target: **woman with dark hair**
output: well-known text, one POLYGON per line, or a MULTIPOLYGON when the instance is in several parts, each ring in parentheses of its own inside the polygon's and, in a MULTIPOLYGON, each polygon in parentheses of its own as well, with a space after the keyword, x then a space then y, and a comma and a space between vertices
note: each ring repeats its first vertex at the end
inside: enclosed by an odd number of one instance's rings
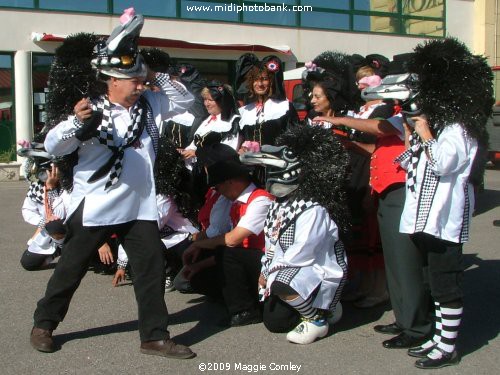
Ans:
POLYGON ((242 151, 254 150, 264 144, 274 145, 276 138, 298 120, 297 114, 292 104, 287 100, 284 92, 282 62, 277 56, 269 56, 260 61, 253 55, 247 54, 241 57, 238 64, 241 68, 238 74, 242 84, 238 89, 239 93, 245 92, 244 99, 247 104, 240 108, 240 130, 243 138, 242 151), (246 84, 246 89, 242 87, 246 84))
POLYGON ((236 150, 238 149, 241 142, 238 132, 238 127, 239 117, 234 97, 230 86, 217 81, 210 81, 207 85, 201 92, 204 102, 209 115, 200 125, 194 134, 194 138, 190 145, 180 152, 184 159, 191 159, 195 157, 195 153, 198 147, 202 147, 214 143, 222 143, 227 145, 236 150))

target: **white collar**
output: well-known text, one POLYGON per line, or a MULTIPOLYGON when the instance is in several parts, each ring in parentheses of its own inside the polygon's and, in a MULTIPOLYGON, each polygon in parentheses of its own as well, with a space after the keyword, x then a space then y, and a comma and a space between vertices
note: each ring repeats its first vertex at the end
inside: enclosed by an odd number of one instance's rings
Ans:
MULTIPOLYGON (((273 99, 268 99, 264 104, 263 113, 264 111, 264 121, 268 121, 272 120, 277 119, 285 115, 289 110, 290 106, 288 100, 284 100, 280 101, 273 99)), ((239 109, 241 116, 240 125, 240 129, 247 125, 255 125, 257 119, 256 110, 256 102, 247 105, 239 109)))
POLYGON ((256 185, 252 183, 250 183, 243 191, 238 197, 235 201, 235 202, 238 201, 244 204, 246 204, 248 201, 250 197, 250 196, 253 192, 253 191, 257 189, 256 185))

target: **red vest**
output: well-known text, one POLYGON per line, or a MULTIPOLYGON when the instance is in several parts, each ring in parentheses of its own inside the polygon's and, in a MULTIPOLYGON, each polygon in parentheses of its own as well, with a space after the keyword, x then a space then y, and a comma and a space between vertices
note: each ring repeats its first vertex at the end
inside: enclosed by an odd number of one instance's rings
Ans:
MULTIPOLYGON (((274 200, 274 197, 265 190, 264 189, 256 188, 250 195, 247 202, 243 203, 239 201, 235 201, 231 207, 230 214, 231 220, 234 229, 240 220, 245 214, 248 206, 252 201, 258 197, 264 196, 274 200)), ((262 230, 259 235, 252 234, 243 240, 241 247, 247 248, 260 249, 265 252, 265 245, 264 234, 262 230)))
POLYGON ((399 164, 394 162, 395 158, 405 151, 405 144, 398 136, 394 135, 393 136, 378 138, 376 148, 371 157, 370 168, 370 185, 374 191, 380 194, 391 185, 397 183, 405 183, 406 179, 406 172, 399 164))
POLYGON ((220 196, 220 194, 213 188, 209 188, 205 196, 205 201, 204 205, 200 209, 198 215, 198 221, 203 229, 201 230, 205 230, 209 227, 210 221, 210 212, 220 196))

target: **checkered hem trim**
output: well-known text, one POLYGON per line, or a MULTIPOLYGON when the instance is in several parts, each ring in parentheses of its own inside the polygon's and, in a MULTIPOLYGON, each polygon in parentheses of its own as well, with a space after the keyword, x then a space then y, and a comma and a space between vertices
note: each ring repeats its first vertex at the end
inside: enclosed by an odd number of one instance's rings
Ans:
POLYGON ((266 264, 266 265, 262 267, 261 272, 261 273, 264 277, 267 280, 269 276, 270 273, 269 272, 268 267, 267 269, 268 264, 266 264))
POLYGON ((117 268, 120 269, 126 269, 127 265, 128 265, 128 261, 127 260, 123 260, 119 259, 117 261, 117 268))

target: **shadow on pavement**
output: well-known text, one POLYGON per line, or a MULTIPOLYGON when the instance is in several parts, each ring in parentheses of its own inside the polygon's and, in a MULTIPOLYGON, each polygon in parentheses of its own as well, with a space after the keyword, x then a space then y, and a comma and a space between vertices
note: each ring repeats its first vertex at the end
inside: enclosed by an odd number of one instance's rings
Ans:
POLYGON ((484 260, 478 257, 477 254, 464 255, 465 270, 464 277, 464 314, 462 328, 458 340, 458 349, 464 356, 468 354, 472 353, 489 344, 489 342, 497 337, 500 331, 500 320, 498 314, 500 306, 500 260, 484 260))
POLYGON ((474 216, 476 216, 484 213, 494 209, 500 205, 500 191, 496 190, 490 190, 486 189, 476 194, 476 207, 474 212, 474 216))

